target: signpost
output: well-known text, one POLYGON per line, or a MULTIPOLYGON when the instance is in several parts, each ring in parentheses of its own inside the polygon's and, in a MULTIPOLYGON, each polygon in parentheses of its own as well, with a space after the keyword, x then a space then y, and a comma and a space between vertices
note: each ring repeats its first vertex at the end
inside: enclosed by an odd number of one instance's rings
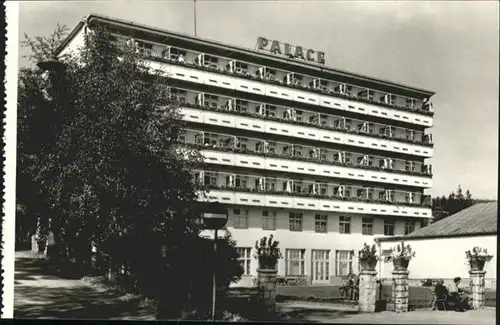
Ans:
MULTIPOLYGON (((214 202, 210 203, 204 203, 202 206, 202 219, 205 227, 208 229, 214 230, 214 256, 218 255, 217 254, 217 247, 218 229, 223 228, 226 224, 228 220, 228 216, 227 209, 223 205, 218 202, 214 202)), ((216 294, 216 278, 215 269, 214 267, 213 276, 213 291, 212 314, 212 319, 214 322, 215 318, 216 294)))

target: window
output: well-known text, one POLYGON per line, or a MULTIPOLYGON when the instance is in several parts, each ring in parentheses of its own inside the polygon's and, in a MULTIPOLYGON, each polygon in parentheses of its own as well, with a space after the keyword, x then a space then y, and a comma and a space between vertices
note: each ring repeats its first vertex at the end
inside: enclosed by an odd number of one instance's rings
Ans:
POLYGON ((237 247, 236 249, 239 256, 238 260, 243 269, 243 275, 248 275, 250 274, 251 254, 251 248, 243 248, 237 247))
POLYGON ((151 55, 152 53, 153 44, 149 43, 146 43, 141 41, 137 41, 138 49, 141 54, 147 55, 151 55))
POLYGON ((327 222, 328 216, 326 215, 321 215, 317 214, 316 216, 315 214, 315 231, 321 233, 326 233, 327 231, 327 222))
POLYGON ((384 235, 389 236, 393 236, 394 234, 394 220, 384 220, 384 235))
POLYGON ((330 256, 330 250, 312 250, 312 263, 311 267, 312 271, 311 273, 313 282, 319 282, 328 281, 330 273, 330 264, 329 260, 330 256))
POLYGON ((304 275, 305 261, 305 249, 286 249, 285 253, 286 263, 286 275, 293 276, 304 275))
POLYGON ((265 110, 265 115, 271 117, 275 117, 276 115, 276 106, 268 105, 266 105, 265 110))
POLYGON ((340 216, 339 219, 339 232, 342 234, 350 234, 351 232, 350 230, 351 218, 349 217, 340 216))
POLYGON ((170 48, 170 59, 174 60, 178 60, 181 55, 184 57, 186 56, 186 51, 175 48, 170 48))
POLYGON ((235 186, 238 188, 247 188, 247 183, 248 179, 246 175, 236 175, 235 180, 235 186))
POLYGON ((216 68, 218 67, 218 58, 213 56, 205 55, 204 58, 204 65, 209 67, 216 68))
POLYGON ((413 172, 415 168, 414 169, 415 165, 413 161, 406 161, 405 164, 405 169, 406 171, 410 171, 413 172))
POLYGON ((170 96, 171 100, 177 101, 181 103, 185 103, 186 101, 187 93, 186 91, 181 89, 171 88, 170 91, 170 96))
POLYGON ((362 234, 365 235, 373 235, 373 219, 371 218, 362 218, 362 234))
POLYGON ((298 110, 296 110, 296 121, 300 122, 301 121, 303 120, 302 113, 302 111, 298 110))
POLYGON ((240 100, 238 100, 240 99, 236 100, 236 104, 235 111, 238 112, 247 112, 248 110, 248 101, 240 100))
POLYGON ((410 220, 405 222, 405 235, 406 235, 415 231, 415 222, 414 220, 410 220))
POLYGON ((211 145, 216 146, 218 141, 218 136, 217 134, 209 133, 204 133, 203 137, 202 135, 203 140, 203 144, 206 145, 211 145))
POLYGON ((263 211, 262 212, 262 229, 265 230, 276 230, 276 224, 277 212, 275 211, 269 211, 265 210, 263 211))
POLYGON ((303 215, 302 213, 292 212, 290 212, 289 215, 289 230, 292 231, 302 231, 302 227, 303 215))
POLYGON ((235 72, 243 73, 247 73, 248 71, 248 64, 241 62, 236 61, 235 64, 235 72))
POLYGON ((275 191, 276 187, 276 179, 272 178, 266 178, 265 187, 266 185, 266 190, 271 191, 275 191))
POLYGON ((217 183, 218 177, 217 173, 211 172, 206 172, 204 178, 204 184, 207 185, 213 186, 217 186, 217 183))
POLYGON ((233 227, 236 228, 240 229, 244 229, 248 228, 248 210, 242 209, 233 209, 233 227))
POLYGON ((204 103, 205 107, 216 108, 218 107, 218 96, 205 94, 204 101, 204 103))
POLYGON ((346 276, 352 271, 353 261, 354 252, 352 251, 347 251, 337 250, 336 253, 336 276, 346 276))

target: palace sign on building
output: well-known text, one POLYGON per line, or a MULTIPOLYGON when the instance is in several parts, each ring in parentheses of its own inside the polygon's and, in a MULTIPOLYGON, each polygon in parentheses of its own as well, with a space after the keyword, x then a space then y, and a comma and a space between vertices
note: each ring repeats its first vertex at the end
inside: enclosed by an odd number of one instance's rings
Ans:
POLYGON ((322 64, 325 64, 325 53, 320 51, 316 51, 312 49, 305 49, 300 46, 293 46, 287 43, 281 43, 275 39, 271 41, 263 37, 259 37, 257 41, 257 50, 264 50, 276 55, 283 55, 291 58, 298 59, 315 62, 322 64))

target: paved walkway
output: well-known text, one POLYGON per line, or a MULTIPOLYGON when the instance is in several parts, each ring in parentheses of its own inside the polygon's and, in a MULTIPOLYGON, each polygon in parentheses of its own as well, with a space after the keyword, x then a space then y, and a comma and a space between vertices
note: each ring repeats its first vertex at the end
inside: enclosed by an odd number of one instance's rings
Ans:
POLYGON ((360 323, 383 324, 456 324, 460 325, 464 324, 485 325, 492 325, 496 323, 496 312, 494 308, 487 308, 483 310, 466 312, 419 310, 406 313, 385 312, 364 314, 351 311, 347 309, 342 310, 335 310, 324 308, 316 308, 305 304, 302 306, 295 304, 292 306, 284 304, 277 305, 279 312, 283 312, 290 317, 291 322, 333 323, 360 323))
MULTIPOLYGON (((16 253, 15 278, 14 318, 58 318, 133 320, 152 320, 156 319, 146 309, 140 307, 138 299, 115 291, 94 286, 77 279, 64 278, 50 267, 46 261, 23 254, 16 253)), ((385 312, 369 314, 360 314, 347 308, 330 310, 326 307, 319 307, 306 304, 278 304, 278 310, 287 314, 293 322, 334 323, 411 324, 466 324, 491 325, 495 323, 495 309, 491 308, 479 311, 474 311, 462 313, 454 312, 442 312, 422 310, 399 314, 392 312, 385 312)))
POLYGON ((144 308, 139 307, 138 299, 118 292, 91 285, 79 279, 64 278, 48 265, 45 260, 32 257, 26 254, 16 252, 15 269, 14 318, 56 318, 65 319, 70 318, 91 319, 144 320, 154 320, 154 316, 150 316, 144 308))

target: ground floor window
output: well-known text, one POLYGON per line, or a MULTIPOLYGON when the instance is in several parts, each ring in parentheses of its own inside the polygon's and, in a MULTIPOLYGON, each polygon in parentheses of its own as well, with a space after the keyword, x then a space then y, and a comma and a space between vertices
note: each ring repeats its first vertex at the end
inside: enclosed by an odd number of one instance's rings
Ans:
POLYGON ((312 281, 315 282, 328 281, 330 273, 330 261, 329 263, 330 255, 330 250, 312 250, 312 254, 311 265, 312 271, 311 273, 312 277, 312 281))
POLYGON ((305 249, 286 249, 285 257, 286 261, 286 275, 292 276, 303 275, 305 274, 305 249))
POLYGON ((351 271, 352 273, 353 259, 354 253, 353 251, 341 250, 337 250, 336 253, 336 276, 347 276, 351 271))
POLYGON ((236 249, 239 256, 238 260, 243 269, 243 275, 248 275, 250 274, 251 254, 251 248, 247 248, 237 247, 236 249))

